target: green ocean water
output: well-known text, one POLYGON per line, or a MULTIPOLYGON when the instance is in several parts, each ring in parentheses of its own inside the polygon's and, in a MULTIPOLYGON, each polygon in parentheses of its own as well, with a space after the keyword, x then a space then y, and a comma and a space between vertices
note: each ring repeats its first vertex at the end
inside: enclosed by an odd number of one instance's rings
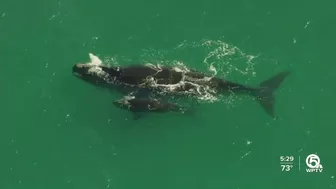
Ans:
POLYGON ((1 104, 0 137, 0 189, 93 189, 104 188, 127 189, 141 188, 152 189, 226 189, 315 188, 319 189, 336 188, 336 173, 335 128, 334 113, 336 88, 333 82, 335 66, 334 58, 336 26, 335 1, 328 0, 316 1, 272 1, 258 0, 218 1, 152 1, 148 0, 128 1, 54 1, 18 1, 0 0, 0 7, 0 100, 1 104), (225 96, 214 102, 202 101, 192 116, 173 113, 159 114, 148 114, 135 121, 129 112, 114 107, 112 102, 123 95, 96 88, 74 77, 71 73, 72 66, 76 63, 89 61, 89 53, 96 55, 105 63, 122 65, 144 63, 173 65, 179 63, 208 73, 211 66, 217 70, 217 76, 240 83, 254 86, 282 71, 288 70, 292 72, 276 92, 275 111, 278 119, 272 119, 263 110, 259 104, 247 96, 225 96), (317 154, 323 167, 323 172, 307 173, 306 157, 310 154, 317 154), (290 171, 282 170, 280 156, 294 156, 290 171))

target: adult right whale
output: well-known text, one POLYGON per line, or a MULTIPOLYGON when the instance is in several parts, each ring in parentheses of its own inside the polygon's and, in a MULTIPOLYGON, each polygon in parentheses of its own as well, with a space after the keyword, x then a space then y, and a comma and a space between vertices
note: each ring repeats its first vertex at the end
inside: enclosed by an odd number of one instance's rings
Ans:
POLYGON ((157 92, 164 91, 170 95, 179 94, 196 94, 200 86, 204 89, 211 91, 215 94, 219 93, 232 92, 236 94, 248 94, 254 97, 263 108, 268 115, 275 117, 274 109, 275 101, 274 93, 285 79, 292 72, 288 71, 284 71, 260 83, 259 86, 252 87, 237 83, 232 82, 218 77, 214 77, 204 73, 192 69, 182 70, 175 68, 177 67, 163 66, 134 65, 128 66, 109 66, 102 63, 97 64, 75 64, 72 69, 73 74, 79 78, 92 84, 104 87, 109 87, 118 85, 133 88, 134 90, 141 89, 149 89, 150 91, 157 92), (166 90, 171 89, 171 85, 176 87, 172 90, 166 90))

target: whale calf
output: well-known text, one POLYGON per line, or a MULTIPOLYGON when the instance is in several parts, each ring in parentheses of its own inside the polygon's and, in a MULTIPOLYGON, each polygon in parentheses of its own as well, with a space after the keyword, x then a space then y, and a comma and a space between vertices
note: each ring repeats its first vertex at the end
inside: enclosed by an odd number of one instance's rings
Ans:
POLYGON ((147 89, 153 92, 158 92, 163 91, 167 92, 171 95, 178 94, 192 94, 197 95, 197 90, 199 86, 205 89, 209 89, 214 94, 232 92, 236 94, 248 94, 255 98, 263 108, 266 113, 272 117, 275 117, 274 108, 275 100, 274 93, 285 79, 292 72, 288 71, 283 71, 268 79, 260 83, 259 86, 252 87, 229 81, 218 77, 214 77, 202 72, 192 69, 184 70, 180 70, 174 67, 166 66, 141 65, 119 66, 110 66, 102 64, 75 64, 72 68, 72 73, 81 79, 95 85, 106 87, 115 86, 121 86, 134 88, 134 90, 141 89, 147 89), (174 90, 166 90, 170 86, 175 86, 174 90))
POLYGON ((116 100, 112 103, 119 108, 128 110, 134 113, 135 117, 133 118, 135 119, 139 118, 139 112, 154 112, 158 113, 173 112, 178 112, 183 113, 189 110, 188 109, 188 108, 180 106, 174 103, 164 102, 157 99, 151 98, 138 98, 134 96, 125 96, 124 98, 116 100))

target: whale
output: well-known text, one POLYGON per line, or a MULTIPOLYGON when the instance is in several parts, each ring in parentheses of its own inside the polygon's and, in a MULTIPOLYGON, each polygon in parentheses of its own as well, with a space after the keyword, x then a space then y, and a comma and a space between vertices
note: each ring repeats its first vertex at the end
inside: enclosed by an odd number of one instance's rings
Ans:
POLYGON ((229 81, 219 77, 212 76, 206 73, 195 70, 190 68, 182 70, 172 66, 162 66, 135 64, 137 65, 115 66, 108 65, 101 63, 96 64, 88 63, 76 63, 72 68, 73 75, 93 85, 104 87, 113 87, 117 86, 122 87, 129 88, 133 91, 141 90, 159 94, 163 91, 171 95, 197 95, 199 92, 199 87, 206 89, 215 95, 218 94, 229 94, 233 93, 239 95, 243 94, 252 96, 261 106, 268 115, 276 119, 274 108, 275 104, 275 91, 279 88, 282 83, 291 73, 290 71, 283 71, 263 81, 258 86, 248 86, 235 82, 229 81))
POLYGON ((134 113, 143 112, 154 112, 158 113, 173 112, 179 112, 183 113, 188 110, 188 108, 180 106, 180 105, 173 103, 162 101, 158 99, 152 98, 140 98, 133 96, 129 95, 131 96, 125 96, 122 98, 114 101, 113 104, 117 107, 119 108, 128 110, 134 113))

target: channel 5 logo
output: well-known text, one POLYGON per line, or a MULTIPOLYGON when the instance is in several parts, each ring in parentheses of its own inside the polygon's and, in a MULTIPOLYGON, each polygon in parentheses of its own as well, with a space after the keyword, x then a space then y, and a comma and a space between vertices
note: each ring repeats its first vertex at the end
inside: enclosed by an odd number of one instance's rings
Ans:
POLYGON ((320 162, 320 158, 315 154, 311 154, 307 156, 306 160, 306 164, 308 168, 307 167, 306 172, 322 172, 323 170, 323 168, 320 162))

